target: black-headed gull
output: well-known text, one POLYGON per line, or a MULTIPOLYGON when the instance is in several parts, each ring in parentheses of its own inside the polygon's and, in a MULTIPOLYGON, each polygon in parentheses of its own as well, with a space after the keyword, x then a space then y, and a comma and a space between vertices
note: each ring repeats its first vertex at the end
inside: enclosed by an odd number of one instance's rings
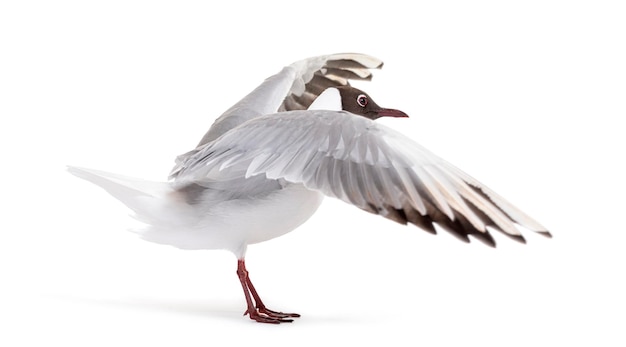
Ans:
POLYGON ((218 118, 195 149, 178 157, 169 182, 150 182, 93 170, 69 167, 73 174, 99 185, 134 211, 137 218, 148 225, 140 234, 146 240, 185 249, 225 249, 234 253, 238 261, 237 273, 244 291, 249 318, 259 322, 270 323, 290 322, 300 315, 269 310, 263 303, 249 278, 244 259, 248 245, 272 239, 292 231, 312 216, 325 196, 335 197, 364 210, 404 224, 411 223, 435 234, 435 223, 467 243, 469 235, 491 246, 496 245, 487 227, 497 230, 518 241, 525 241, 515 224, 550 237, 544 227, 485 186, 405 136, 373 121, 380 117, 407 117, 403 112, 379 107, 366 93, 350 86, 348 80, 370 80, 372 69, 382 67, 382 61, 363 54, 335 54, 302 60, 286 67, 271 77, 218 118))

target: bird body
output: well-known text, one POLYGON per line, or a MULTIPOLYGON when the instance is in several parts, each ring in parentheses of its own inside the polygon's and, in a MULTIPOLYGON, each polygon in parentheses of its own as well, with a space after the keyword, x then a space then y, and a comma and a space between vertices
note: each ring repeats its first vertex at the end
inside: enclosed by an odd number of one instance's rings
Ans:
POLYGON ((378 106, 366 93, 349 85, 351 79, 371 79, 370 69, 382 67, 380 60, 361 54, 337 54, 302 60, 282 69, 221 115, 194 149, 178 157, 169 182, 152 182, 86 169, 71 167, 70 172, 100 186, 127 205, 147 227, 139 233, 146 240, 185 249, 227 249, 238 258, 238 274, 246 299, 249 317, 265 324, 286 322, 299 315, 271 311, 265 307, 249 278, 244 262, 247 245, 270 240, 293 230, 310 218, 326 196, 337 198, 364 210, 404 224, 411 223, 435 234, 435 223, 468 243, 471 236, 491 246, 496 246, 488 227, 523 242, 523 237, 515 224, 549 236, 545 228, 485 186, 405 136, 376 122, 378 117, 407 117, 403 112, 378 106))
POLYGON ((70 167, 69 171, 75 175, 99 185, 125 204, 135 212, 135 218, 147 224, 145 228, 136 231, 144 240, 188 250, 213 249, 229 250, 239 259, 244 258, 247 245, 263 242, 282 235, 293 230, 310 218, 319 207, 324 197, 323 193, 305 188, 303 184, 294 184, 283 181, 270 189, 261 190, 256 194, 228 199, 217 199, 211 194, 214 190, 198 187, 200 194, 192 204, 187 200, 192 193, 187 190, 178 190, 169 182, 150 182, 84 168, 70 167))

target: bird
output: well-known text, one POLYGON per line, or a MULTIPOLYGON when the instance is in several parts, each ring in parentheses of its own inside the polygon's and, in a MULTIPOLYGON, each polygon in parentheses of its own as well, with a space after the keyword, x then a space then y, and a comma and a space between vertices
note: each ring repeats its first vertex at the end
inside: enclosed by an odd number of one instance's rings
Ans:
POLYGON ((237 259, 237 273, 246 301, 246 315, 255 322, 276 324, 292 322, 299 314, 270 310, 261 299, 246 269, 245 257, 248 246, 281 236, 297 228, 314 214, 325 197, 336 198, 363 210, 402 224, 413 224, 430 233, 437 234, 435 224, 468 244, 472 238, 494 248, 496 243, 490 232, 495 230, 519 242, 526 243, 519 227, 551 237, 547 229, 486 186, 404 135, 375 121, 381 117, 408 118, 404 111, 381 107, 365 92, 352 86, 350 82, 371 80, 374 70, 383 67, 383 61, 368 55, 357 53, 340 53, 313 57, 290 64, 265 80, 255 89, 217 118, 194 149, 177 157, 167 181, 154 182, 86 168, 68 166, 69 172, 99 186, 124 203, 146 227, 139 232, 141 238, 151 242, 187 249, 222 249, 232 252, 237 259))

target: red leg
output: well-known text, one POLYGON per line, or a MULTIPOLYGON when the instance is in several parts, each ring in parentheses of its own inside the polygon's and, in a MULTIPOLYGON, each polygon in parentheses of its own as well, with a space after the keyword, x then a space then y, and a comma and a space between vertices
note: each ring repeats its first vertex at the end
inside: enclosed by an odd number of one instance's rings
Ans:
POLYGON ((257 292, 249 278, 248 273, 245 267, 245 261, 241 258, 238 262, 237 274, 241 283, 247 303, 247 309, 244 313, 244 315, 248 314, 250 318, 258 322, 267 323, 272 323, 276 324, 286 322, 292 322, 292 319, 284 319, 288 317, 299 317, 299 314, 278 312, 267 309, 261 300, 257 292))
POLYGON ((300 315, 296 313, 286 313, 274 311, 269 309, 265 306, 257 292, 248 275, 246 283, 250 292, 256 303, 256 307, 259 312, 266 314, 270 316, 278 318, 295 317, 300 317, 300 315))

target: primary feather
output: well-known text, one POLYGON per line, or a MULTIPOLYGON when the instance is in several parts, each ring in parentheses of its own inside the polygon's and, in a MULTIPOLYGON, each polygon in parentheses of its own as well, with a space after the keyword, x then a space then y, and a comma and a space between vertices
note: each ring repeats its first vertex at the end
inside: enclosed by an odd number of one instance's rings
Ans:
POLYGON ((141 233, 146 240, 192 249, 225 248, 242 257, 248 244, 263 241, 291 231, 314 213, 324 195, 337 198, 364 210, 404 224, 412 223, 434 234, 436 223, 467 243, 470 235, 490 245, 496 245, 487 228, 497 230, 519 241, 525 242, 516 225, 550 236, 545 228, 484 185, 403 135, 371 120, 345 111, 308 109, 313 105, 317 108, 336 104, 321 102, 328 88, 347 86, 350 79, 371 80, 371 70, 382 67, 381 60, 362 54, 335 54, 306 59, 292 64, 267 79, 257 88, 221 115, 194 149, 178 157, 169 182, 150 182, 88 169, 70 168, 72 173, 100 186, 131 208, 137 217, 149 226, 141 233))
POLYGON ((245 265, 245 254, 248 245, 275 238, 293 230, 312 216, 325 196, 333 197, 364 210, 403 224, 414 224, 431 233, 436 233, 435 223, 467 243, 471 236, 491 246, 496 246, 489 229, 495 229, 520 242, 526 242, 516 225, 550 236, 544 227, 482 184, 405 136, 373 121, 380 117, 408 117, 403 111, 380 108, 365 92, 349 86, 349 80, 370 80, 372 69, 382 67, 381 60, 362 54, 334 54, 306 59, 289 65, 271 77, 220 116, 194 149, 177 157, 169 182, 152 182, 88 169, 69 167, 70 172, 101 187, 128 206, 147 227, 139 232, 145 240, 186 249, 227 249, 237 257, 237 274, 246 298, 247 314, 255 321, 267 323, 289 322, 300 315, 269 310, 262 302, 248 275, 245 265))
POLYGON ((171 174, 176 185, 184 186, 189 183, 210 187, 223 170, 230 170, 229 175, 235 172, 245 179, 263 178, 270 181, 285 180, 342 200, 369 212, 376 213, 400 223, 412 223, 433 231, 432 223, 437 223, 467 242, 467 235, 472 235, 493 246, 494 242, 487 229, 488 225, 523 242, 523 238, 514 223, 540 233, 547 233, 545 228, 477 181, 405 136, 371 120, 341 111, 310 110, 275 113, 251 120, 226 133, 215 141, 200 148, 192 155, 179 162, 171 174))

